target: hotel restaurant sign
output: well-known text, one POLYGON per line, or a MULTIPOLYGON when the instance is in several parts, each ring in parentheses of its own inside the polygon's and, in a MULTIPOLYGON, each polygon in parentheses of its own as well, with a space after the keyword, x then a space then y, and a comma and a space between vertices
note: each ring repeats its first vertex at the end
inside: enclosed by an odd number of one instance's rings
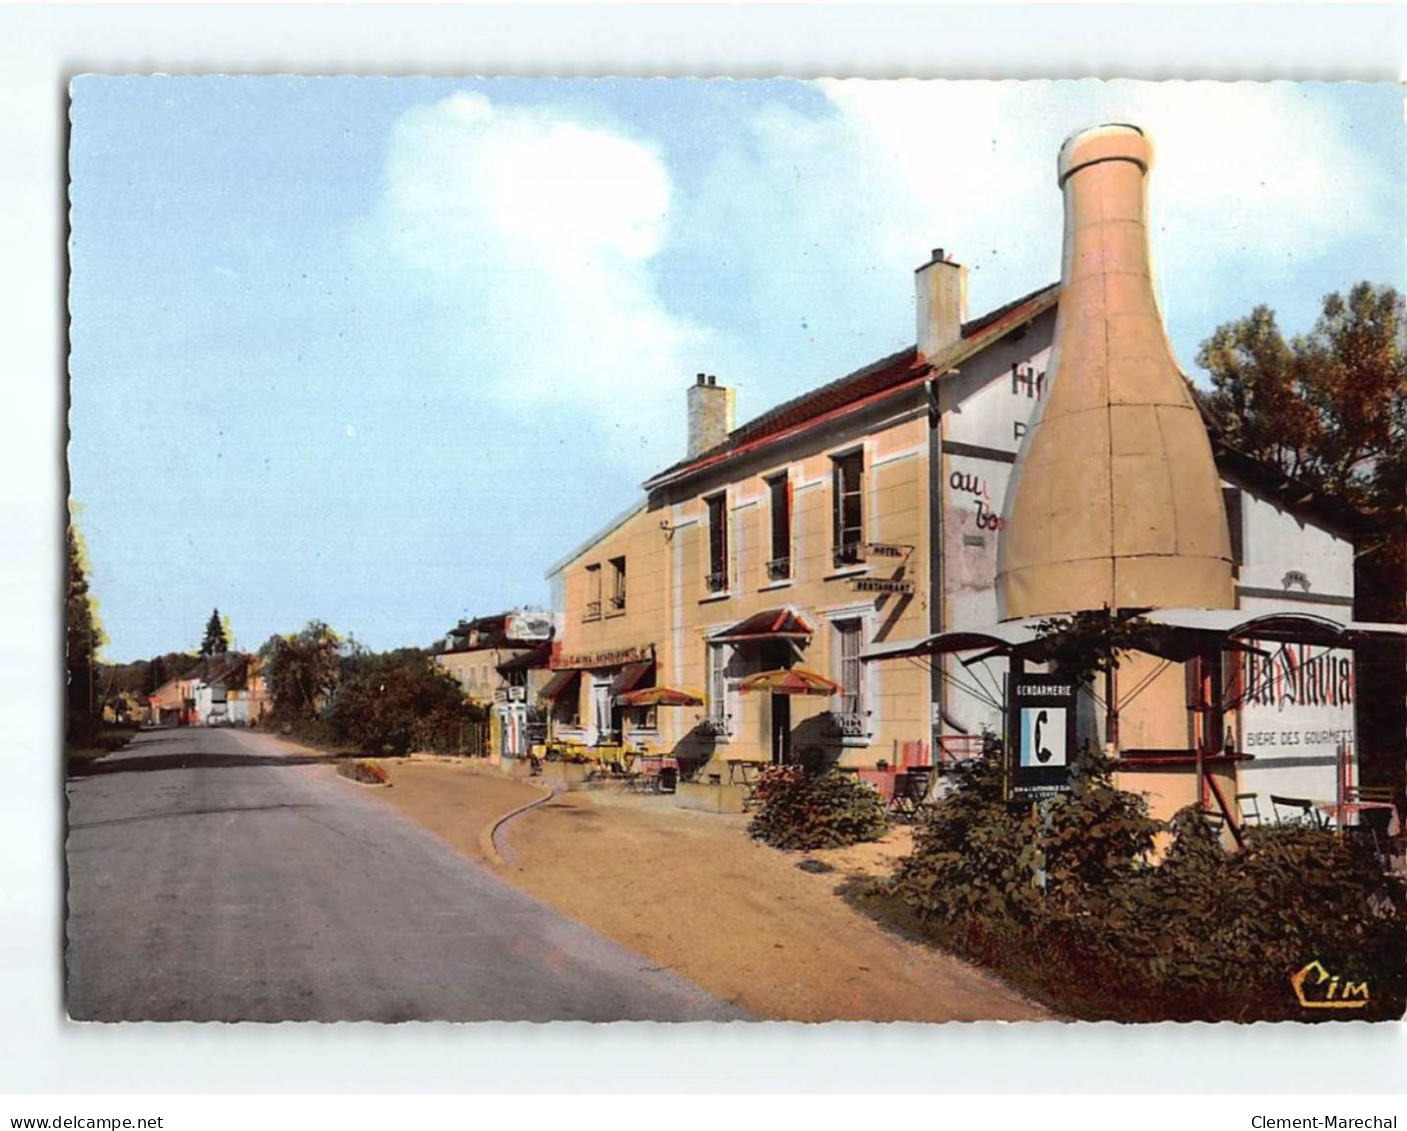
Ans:
POLYGON ((565 654, 553 662, 553 670, 582 669, 600 669, 618 667, 626 664, 654 660, 654 644, 636 645, 593 653, 565 654))

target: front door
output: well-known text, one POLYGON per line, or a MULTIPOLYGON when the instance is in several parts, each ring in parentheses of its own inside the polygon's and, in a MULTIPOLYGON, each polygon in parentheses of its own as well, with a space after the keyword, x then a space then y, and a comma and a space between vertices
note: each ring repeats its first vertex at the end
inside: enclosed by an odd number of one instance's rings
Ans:
POLYGON ((612 678, 599 676, 593 678, 593 712, 594 744, 604 744, 611 741, 612 727, 612 710, 613 706, 611 692, 612 678))
POLYGON ((791 746, 791 728, 790 695, 772 694, 771 699, 771 757, 773 765, 782 765, 790 762, 791 746))

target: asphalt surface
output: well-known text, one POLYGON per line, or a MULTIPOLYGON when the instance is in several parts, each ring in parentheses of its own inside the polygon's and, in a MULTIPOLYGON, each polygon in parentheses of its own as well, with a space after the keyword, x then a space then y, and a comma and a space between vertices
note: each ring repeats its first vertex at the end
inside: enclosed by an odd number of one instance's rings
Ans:
POLYGON ((184 728, 149 732, 69 780, 67 1002, 75 1020, 371 1020, 385 1022, 416 1020, 727 1020, 742 1013, 520 892, 324 766, 270 736, 238 729, 184 728))

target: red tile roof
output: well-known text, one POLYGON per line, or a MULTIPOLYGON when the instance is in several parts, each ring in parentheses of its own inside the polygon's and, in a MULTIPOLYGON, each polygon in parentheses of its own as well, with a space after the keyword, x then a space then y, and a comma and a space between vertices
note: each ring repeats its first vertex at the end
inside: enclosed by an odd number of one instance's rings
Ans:
POLYGON ((1015 328, 1055 305, 1059 283, 1043 287, 964 324, 958 341, 931 365, 912 346, 785 402, 733 430, 725 441, 695 456, 676 463, 646 481, 646 490, 685 478, 694 473, 873 402, 917 384, 934 374, 941 375, 1015 328))

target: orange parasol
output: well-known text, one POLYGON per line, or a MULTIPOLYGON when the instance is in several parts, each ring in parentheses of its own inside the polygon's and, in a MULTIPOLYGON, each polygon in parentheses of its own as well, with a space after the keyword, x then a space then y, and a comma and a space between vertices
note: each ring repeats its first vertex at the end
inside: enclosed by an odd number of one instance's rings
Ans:
POLYGON ((667 687, 650 687, 622 694, 617 697, 617 703, 622 706, 633 707, 676 706, 703 706, 703 698, 691 692, 667 687))
POLYGON ((760 672, 743 679, 739 685, 740 691, 768 691, 775 694, 828 696, 842 694, 843 690, 840 684, 818 673, 802 668, 792 668, 760 672))

